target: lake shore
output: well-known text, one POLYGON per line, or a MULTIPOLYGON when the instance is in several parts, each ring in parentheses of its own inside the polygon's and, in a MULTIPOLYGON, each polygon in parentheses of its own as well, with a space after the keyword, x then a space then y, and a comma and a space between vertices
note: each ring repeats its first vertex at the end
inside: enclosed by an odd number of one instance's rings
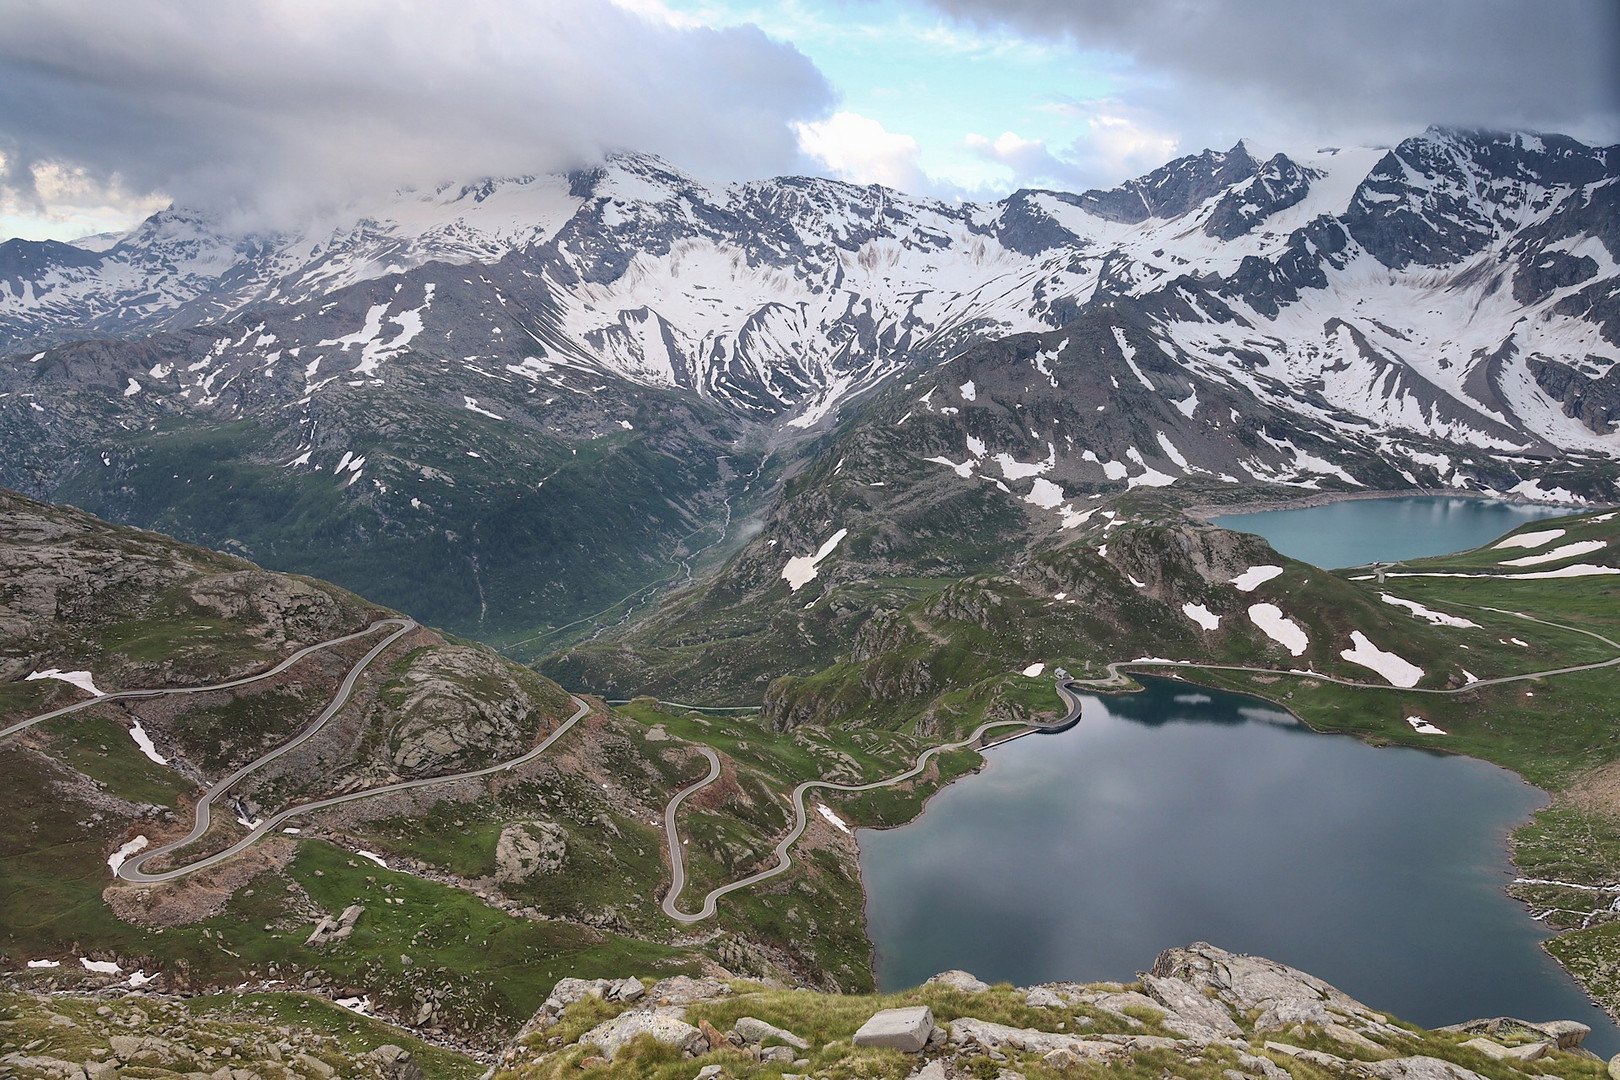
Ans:
POLYGON ((1461 498, 1529 506, 1567 507, 1571 514, 1610 508, 1605 504, 1565 504, 1532 500, 1517 494, 1496 494, 1464 489, 1436 488, 1413 489, 1349 491, 1320 491, 1304 492, 1298 496, 1257 497, 1237 500, 1229 504, 1201 504, 1185 508, 1184 513, 1195 519, 1208 523, 1215 517, 1282 510, 1304 509, 1342 502, 1397 498, 1461 498))

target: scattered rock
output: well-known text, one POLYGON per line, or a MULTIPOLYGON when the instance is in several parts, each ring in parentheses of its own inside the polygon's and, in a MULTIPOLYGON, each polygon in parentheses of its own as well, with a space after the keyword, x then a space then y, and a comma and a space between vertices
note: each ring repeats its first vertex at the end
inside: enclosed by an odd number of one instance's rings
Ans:
POLYGON ((1482 1080, 1479 1074, 1458 1065, 1428 1056, 1414 1056, 1364 1064, 1362 1068, 1373 1075, 1388 1080, 1482 1080))
POLYGON ((708 1050, 707 1040, 699 1029, 672 1016, 650 1011, 640 1010, 626 1013, 597 1026, 580 1037, 579 1044, 598 1046, 608 1061, 612 1061, 618 1051, 634 1039, 643 1035, 650 1036, 657 1041, 677 1048, 691 1056, 708 1050))
POLYGON ((918 1053, 925 1047, 934 1027, 933 1013, 926 1005, 882 1010, 868 1019, 854 1035, 853 1042, 859 1046, 889 1047, 910 1053, 918 1053))
POLYGON ((708 977, 697 978, 681 975, 660 980, 646 991, 650 999, 660 1005, 687 1005, 716 1000, 728 996, 732 993, 730 986, 719 979, 708 977))
POLYGON ((925 985, 942 985, 966 993, 979 993, 989 990, 989 985, 966 971, 952 969, 935 975, 927 980, 925 985))
POLYGON ((1119 1045, 1097 1040, 1085 1040, 1071 1034, 1013 1027, 973 1018, 963 1018, 950 1022, 950 1042, 954 1045, 977 1045, 988 1051, 995 1051, 1005 1047, 1024 1052, 1044 1054, 1057 1050, 1065 1050, 1079 1058, 1100 1058, 1112 1056, 1118 1052, 1119 1045))
POLYGON ((384 1077, 390 1080, 426 1080, 425 1075, 411 1053, 396 1045, 384 1044, 366 1054, 365 1057, 377 1063, 384 1077))
POLYGON ((710 1064, 702 1067, 697 1073, 693 1080, 709 1080, 720 1075, 723 1070, 722 1066, 718 1064, 710 1064))
POLYGON ((1035 987, 1030 990, 1026 996, 1025 1001, 1026 1005, 1036 1008, 1065 1008, 1066 1002, 1060 996, 1050 989, 1045 987, 1035 987))
POLYGON ((738 1019, 734 1025, 734 1030, 741 1038, 744 1045, 761 1045, 771 1039, 800 1050, 809 1049, 809 1043, 793 1033, 769 1024, 754 1017, 745 1016, 738 1019))
POLYGON ((305 946, 316 947, 329 943, 345 940, 351 935, 356 923, 365 909, 360 905, 351 905, 345 909, 335 921, 329 916, 323 916, 305 942, 305 946))

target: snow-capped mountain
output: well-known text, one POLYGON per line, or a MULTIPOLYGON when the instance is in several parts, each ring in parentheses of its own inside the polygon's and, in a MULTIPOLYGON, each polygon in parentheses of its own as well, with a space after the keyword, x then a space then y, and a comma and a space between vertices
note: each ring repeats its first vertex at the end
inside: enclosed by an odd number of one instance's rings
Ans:
POLYGON ((1620 445, 1620 148, 1593 148, 1566 138, 1431 130, 1394 148, 1256 155, 1246 144, 1183 158, 1108 192, 1020 191, 997 203, 960 204, 807 177, 709 186, 649 156, 620 155, 589 171, 411 192, 292 232, 248 235, 198 213, 171 208, 111 242, 0 244, 0 434, 0 484, 339 582, 470 634, 578 625, 691 567, 699 550, 735 541, 734 515, 765 509, 772 479, 890 431, 881 457, 945 499, 987 485, 1014 537, 1056 536, 1095 500, 1142 486, 1452 487, 1564 500, 1613 500, 1620 445))
POLYGON ((996 204, 949 203, 825 180, 788 177, 714 188, 647 156, 620 155, 594 171, 400 194, 390 203, 294 234, 231 236, 198 214, 165 210, 103 252, 13 240, 0 246, 0 339, 21 351, 84 335, 127 336, 247 316, 278 327, 272 334, 219 331, 217 353, 191 380, 193 403, 211 401, 233 365, 271 371, 278 351, 308 371, 305 390, 339 374, 384 379, 383 361, 414 348, 475 364, 490 353, 531 373, 569 368, 692 391, 748 413, 806 427, 909 361, 942 359, 973 339, 1060 328, 1087 305, 1114 296, 1158 298, 1158 345, 1187 368, 1238 383, 1279 404, 1314 393, 1349 422, 1491 449, 1616 451, 1608 375, 1620 353, 1616 192, 1620 153, 1557 137, 1430 131, 1391 150, 1335 149, 1257 160, 1245 145, 1181 159, 1108 192, 1021 191, 996 204), (469 320, 414 282, 342 327, 320 316, 343 287, 411 273, 433 262, 481 268, 460 280, 488 291, 485 317, 469 320))

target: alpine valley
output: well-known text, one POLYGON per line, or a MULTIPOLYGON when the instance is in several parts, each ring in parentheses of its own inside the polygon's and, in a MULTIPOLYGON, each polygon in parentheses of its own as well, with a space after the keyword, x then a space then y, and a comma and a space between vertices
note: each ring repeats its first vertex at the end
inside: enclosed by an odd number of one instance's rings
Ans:
POLYGON ((1170 951, 1136 983, 990 989, 960 971, 905 995, 876 996, 852 827, 904 824, 1000 736, 1074 721, 1080 692, 1117 692, 1152 670, 1278 702, 1314 728, 1486 758, 1552 793, 1515 839, 1516 894, 1558 933, 1546 946, 1599 1004, 1620 1017, 1620 517, 1620 214, 1620 151, 1564 137, 1433 128, 1396 146, 1259 154, 1246 143, 1179 159, 1110 191, 1021 190, 996 203, 950 202, 802 176, 716 186, 628 152, 567 175, 481 179, 331 211, 295 230, 255 231, 176 205, 118 237, 0 244, 0 728, 0 1042, 28 1033, 24 1077, 204 1074, 256 1077, 558 1075, 689 1077, 697 1055, 728 1075, 925 1076, 1065 1075, 1460 1080, 1599 1076, 1572 1028, 1508 1023, 1440 1033, 1397 1023, 1300 971, 1204 945, 1170 951), (1555 504, 1569 511, 1476 550, 1375 569, 1323 570, 1205 520, 1220 508, 1433 492, 1555 504), (882 1006, 931 1007, 917 1059, 854 1033, 882 1006), (167 998, 132 1019, 123 989, 148 983, 167 998), (135 1040, 158 1013, 170 1034, 135 1040))

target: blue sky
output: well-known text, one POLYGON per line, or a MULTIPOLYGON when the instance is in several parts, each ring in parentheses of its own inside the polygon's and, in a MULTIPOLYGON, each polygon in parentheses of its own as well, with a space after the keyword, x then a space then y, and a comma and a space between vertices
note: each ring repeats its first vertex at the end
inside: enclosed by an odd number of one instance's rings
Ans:
POLYGON ((970 26, 923 3, 895 0, 753 3, 743 0, 621 0, 650 17, 710 27, 755 26, 804 53, 826 77, 837 96, 836 113, 801 130, 801 147, 833 172, 861 182, 881 182, 948 195, 995 196, 1026 183, 1065 187, 1114 182, 1161 165, 1179 150, 1176 134, 1156 128, 1128 99, 1144 78, 1128 55, 1018 33, 1008 28, 970 26))

